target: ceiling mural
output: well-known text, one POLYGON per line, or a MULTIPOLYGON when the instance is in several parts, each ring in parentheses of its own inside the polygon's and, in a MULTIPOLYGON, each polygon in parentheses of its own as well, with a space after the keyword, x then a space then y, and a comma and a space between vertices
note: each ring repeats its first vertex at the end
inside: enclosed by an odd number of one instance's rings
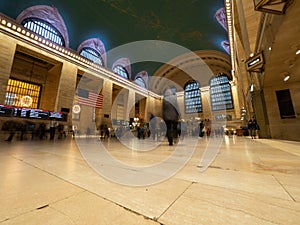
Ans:
MULTIPOLYGON (((179 0, 151 1, 129 0, 87 0, 83 1, 75 0, 29 0, 25 1, 21 0, 2 0, 0 3, 0 12, 14 19, 15 19, 27 8, 38 5, 48 5, 56 8, 64 21, 67 31, 69 39, 69 48, 75 50, 85 41, 89 39, 98 38, 104 44, 106 51, 108 51, 122 45, 136 41, 147 40, 159 40, 174 43, 184 47, 192 51, 205 50, 213 50, 223 52, 228 54, 228 46, 224 45, 224 41, 228 41, 228 35, 224 18, 224 0, 179 0)), ((131 76, 132 80, 140 71, 146 70, 150 77, 161 64, 153 62, 146 62, 144 63, 137 63, 131 66, 132 71, 131 76)), ((130 59, 130 54, 125 52, 119 54, 118 58, 107 58, 107 67, 111 68, 114 62, 120 58, 124 57, 130 59)))

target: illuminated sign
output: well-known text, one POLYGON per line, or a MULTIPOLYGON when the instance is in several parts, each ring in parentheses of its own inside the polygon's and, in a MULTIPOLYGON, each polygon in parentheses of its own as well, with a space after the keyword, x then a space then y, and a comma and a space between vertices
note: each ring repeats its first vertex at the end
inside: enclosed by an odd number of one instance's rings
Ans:
POLYGON ((41 119, 45 120, 52 119, 56 119, 60 120, 67 121, 67 114, 62 112, 49 112, 48 110, 36 109, 31 108, 15 107, 7 105, 0 105, 0 116, 13 117, 27 118, 34 119, 41 119))
POLYGON ((262 53, 259 54, 253 57, 248 60, 247 59, 246 66, 247 70, 250 71, 260 71, 260 69, 264 66, 264 62, 263 55, 262 53))

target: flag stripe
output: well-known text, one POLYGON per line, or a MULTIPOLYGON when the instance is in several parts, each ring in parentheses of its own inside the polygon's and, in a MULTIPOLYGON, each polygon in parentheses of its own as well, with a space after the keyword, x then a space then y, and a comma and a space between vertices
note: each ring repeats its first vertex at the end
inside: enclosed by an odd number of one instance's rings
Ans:
POLYGON ((85 97, 78 96, 78 101, 77 99, 78 104, 83 105, 89 106, 97 108, 102 108, 103 99, 103 95, 94 93, 92 92, 88 92, 88 94, 87 98, 85 97))

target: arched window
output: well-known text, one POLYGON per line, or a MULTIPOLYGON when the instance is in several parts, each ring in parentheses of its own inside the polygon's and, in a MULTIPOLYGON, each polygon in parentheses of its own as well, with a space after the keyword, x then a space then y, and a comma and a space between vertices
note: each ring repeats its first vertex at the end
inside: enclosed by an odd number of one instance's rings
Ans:
POLYGON ((234 108, 233 103, 231 91, 231 87, 227 76, 225 75, 222 75, 214 77, 210 80, 210 88, 211 106, 213 111, 222 110, 232 109, 234 108))
POLYGON ((184 94, 185 108, 185 112, 186 114, 193 113, 197 113, 202 112, 202 103, 201 99, 200 86, 198 82, 196 81, 190 81, 185 85, 184 90, 184 94))
POLYGON ((119 65, 118 65, 113 68, 113 72, 126 79, 130 79, 128 78, 128 74, 125 68, 119 65))
POLYGON ((135 83, 144 88, 146 88, 146 85, 144 81, 141 77, 139 77, 135 79, 135 83))
POLYGON ((103 65, 103 61, 99 53, 93 49, 88 47, 86 47, 81 50, 80 55, 92 61, 97 64, 102 66, 103 65))
POLYGON ((84 41, 78 46, 77 51, 80 55, 90 60, 96 64, 97 64, 104 67, 106 66, 106 52, 105 47, 102 41, 98 38, 91 38, 84 41))
POLYGON ((65 42, 62 35, 60 33, 55 27, 43 20, 36 18, 28 18, 22 21, 22 25, 26 28, 51 41, 59 45, 64 46, 65 46, 65 42))

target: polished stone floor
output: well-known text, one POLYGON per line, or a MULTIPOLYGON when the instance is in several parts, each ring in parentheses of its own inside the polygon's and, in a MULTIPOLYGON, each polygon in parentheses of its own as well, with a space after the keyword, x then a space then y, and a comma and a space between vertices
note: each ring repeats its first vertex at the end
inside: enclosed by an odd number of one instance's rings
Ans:
POLYGON ((202 224, 207 225, 274 224, 291 225, 300 224, 300 143, 296 142, 265 139, 251 139, 247 137, 227 136, 216 138, 196 138, 188 137, 169 147, 166 141, 140 140, 128 137, 118 140, 114 139, 102 140, 92 137, 84 137, 73 139, 69 137, 63 140, 21 141, 16 140, 11 143, 0 141, 0 224, 26 225, 31 224, 42 224, 65 225, 69 224, 88 225, 133 225, 154 224, 179 225, 202 224))

